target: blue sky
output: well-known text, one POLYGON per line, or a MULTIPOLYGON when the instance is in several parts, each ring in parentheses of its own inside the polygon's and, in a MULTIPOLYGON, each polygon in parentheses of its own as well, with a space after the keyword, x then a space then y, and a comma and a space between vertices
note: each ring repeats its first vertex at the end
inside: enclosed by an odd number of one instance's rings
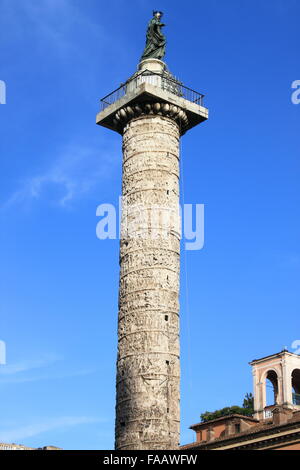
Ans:
POLYGON ((205 203, 205 245, 202 251, 188 251, 182 259, 181 328, 182 384, 182 443, 192 442, 194 435, 188 428, 204 411, 241 403, 246 392, 253 390, 249 361, 278 351, 299 338, 300 208, 299 179, 300 175, 299 146, 300 105, 291 104, 292 82, 300 79, 299 60, 299 28, 300 6, 298 0, 221 0, 177 2, 162 0, 157 4, 144 0, 102 2, 93 0, 0 0, 1 62, 0 77, 7 85, 7 104, 0 106, 1 139, 0 198, 1 237, 0 304, 0 338, 7 344, 7 366, 0 366, 0 399, 1 407, 0 440, 38 446, 50 444, 69 449, 109 449, 113 447, 118 273, 118 240, 101 241, 96 238, 96 207, 103 202, 117 204, 121 189, 121 136, 95 125, 99 98, 114 90, 134 72, 144 46, 145 29, 153 8, 164 11, 168 44, 166 61, 171 71, 188 86, 205 94, 211 119, 183 136, 182 143, 185 203, 205 203))

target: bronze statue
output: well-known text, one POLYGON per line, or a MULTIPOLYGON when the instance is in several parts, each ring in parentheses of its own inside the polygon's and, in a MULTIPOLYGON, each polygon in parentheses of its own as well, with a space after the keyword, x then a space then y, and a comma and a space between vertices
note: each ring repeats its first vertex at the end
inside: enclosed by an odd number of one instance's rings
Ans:
POLYGON ((164 35, 160 29, 166 25, 160 22, 163 13, 159 11, 153 11, 153 18, 149 21, 146 37, 146 45, 142 56, 141 61, 146 59, 153 58, 160 59, 160 60, 164 57, 165 53, 166 39, 164 35))

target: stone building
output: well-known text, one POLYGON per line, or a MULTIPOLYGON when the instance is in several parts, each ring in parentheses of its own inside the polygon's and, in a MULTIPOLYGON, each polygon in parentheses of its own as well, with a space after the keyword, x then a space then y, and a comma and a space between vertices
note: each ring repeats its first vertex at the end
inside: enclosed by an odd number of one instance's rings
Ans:
POLYGON ((253 417, 236 414, 222 417, 217 419, 192 425, 190 428, 196 432, 196 442, 181 447, 181 449, 200 450, 300 450, 300 356, 284 350, 279 353, 256 360, 251 361, 253 377, 254 399, 254 413, 253 417), (273 386, 273 403, 269 405, 267 401, 267 381, 273 386))
POLYGON ((61 450, 63 449, 53 446, 46 446, 39 448, 33 448, 26 446, 13 443, 9 444, 5 443, 0 443, 0 451, 7 450, 27 450, 25 451, 32 450, 45 450, 43 451, 50 450, 61 450))

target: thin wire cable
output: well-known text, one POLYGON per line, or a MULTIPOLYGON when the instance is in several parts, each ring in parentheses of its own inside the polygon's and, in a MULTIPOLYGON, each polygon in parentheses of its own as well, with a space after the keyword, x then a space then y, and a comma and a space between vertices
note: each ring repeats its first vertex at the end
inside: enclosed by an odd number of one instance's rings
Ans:
MULTIPOLYGON (((186 310, 187 324, 188 354, 188 361, 189 365, 188 369, 189 373, 189 379, 190 389, 192 390, 192 372, 191 349, 191 339, 190 316, 189 290, 187 259, 186 250, 184 244, 183 243, 184 257, 185 284, 185 298, 186 310)), ((182 209, 181 213, 183 219, 183 214, 185 201, 184 178, 183 164, 182 143, 180 138, 180 156, 179 154, 180 162, 180 170, 181 176, 180 180, 182 184, 182 209)), ((181 134, 181 127, 180 132, 181 134)), ((183 231, 183 226, 182 229, 183 231)))

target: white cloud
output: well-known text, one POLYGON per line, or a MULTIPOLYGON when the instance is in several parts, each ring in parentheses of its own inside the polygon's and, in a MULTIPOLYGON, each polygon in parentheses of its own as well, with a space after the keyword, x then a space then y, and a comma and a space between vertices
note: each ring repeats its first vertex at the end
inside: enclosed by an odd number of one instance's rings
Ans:
POLYGON ((77 47, 78 53, 78 43, 74 44, 74 35, 78 29, 82 28, 92 35, 102 44, 106 38, 103 28, 99 23, 95 23, 93 19, 86 16, 85 10, 76 6, 72 0, 29 0, 18 2, 17 7, 15 2, 11 0, 2 0, 1 9, 1 15, 5 29, 8 35, 19 38, 28 34, 28 26, 31 26, 30 34, 36 34, 39 39, 39 43, 44 40, 52 44, 60 55, 64 55, 65 52, 70 53, 70 49, 77 47))
POLYGON ((35 382, 45 380, 55 380, 86 376, 95 373, 97 369, 84 369, 76 371, 71 371, 59 373, 50 373, 42 375, 32 376, 21 376, 23 377, 15 376, 6 376, 2 378, 0 373, 0 384, 17 384, 35 382))
POLYGON ((1 366, 0 371, 0 376, 9 376, 20 373, 30 371, 34 369, 42 368, 52 364, 62 359, 60 356, 52 354, 54 355, 48 355, 39 359, 27 360, 20 361, 13 364, 9 364, 1 366))
POLYGON ((23 426, 14 429, 6 430, 0 430, 0 442, 11 443, 19 443, 23 440, 40 434, 46 432, 51 431, 56 429, 60 429, 86 424, 101 422, 101 420, 96 418, 86 417, 67 416, 65 417, 55 418, 46 420, 42 422, 23 426))
POLYGON ((299 253, 281 253, 277 255, 279 260, 280 266, 281 268, 288 269, 296 269, 300 267, 300 257, 299 253))
POLYGON ((57 362, 63 360, 62 356, 55 354, 41 356, 39 359, 30 359, 24 360, 11 364, 2 365, 0 368, 0 384, 18 384, 30 382, 34 382, 44 380, 55 380, 86 376, 95 373, 97 369, 93 368, 87 368, 70 371, 69 367, 66 371, 59 372, 51 370, 43 374, 35 374, 33 373, 40 369, 45 369, 57 362))
POLYGON ((61 151, 56 161, 51 167, 21 183, 20 187, 12 194, 2 206, 2 209, 8 209, 12 206, 25 204, 37 200, 44 198, 48 198, 48 202, 57 204, 62 207, 69 207, 74 199, 82 197, 86 195, 103 182, 112 172, 114 168, 114 163, 118 161, 113 152, 101 151, 100 142, 98 149, 73 144, 68 146, 61 151))

